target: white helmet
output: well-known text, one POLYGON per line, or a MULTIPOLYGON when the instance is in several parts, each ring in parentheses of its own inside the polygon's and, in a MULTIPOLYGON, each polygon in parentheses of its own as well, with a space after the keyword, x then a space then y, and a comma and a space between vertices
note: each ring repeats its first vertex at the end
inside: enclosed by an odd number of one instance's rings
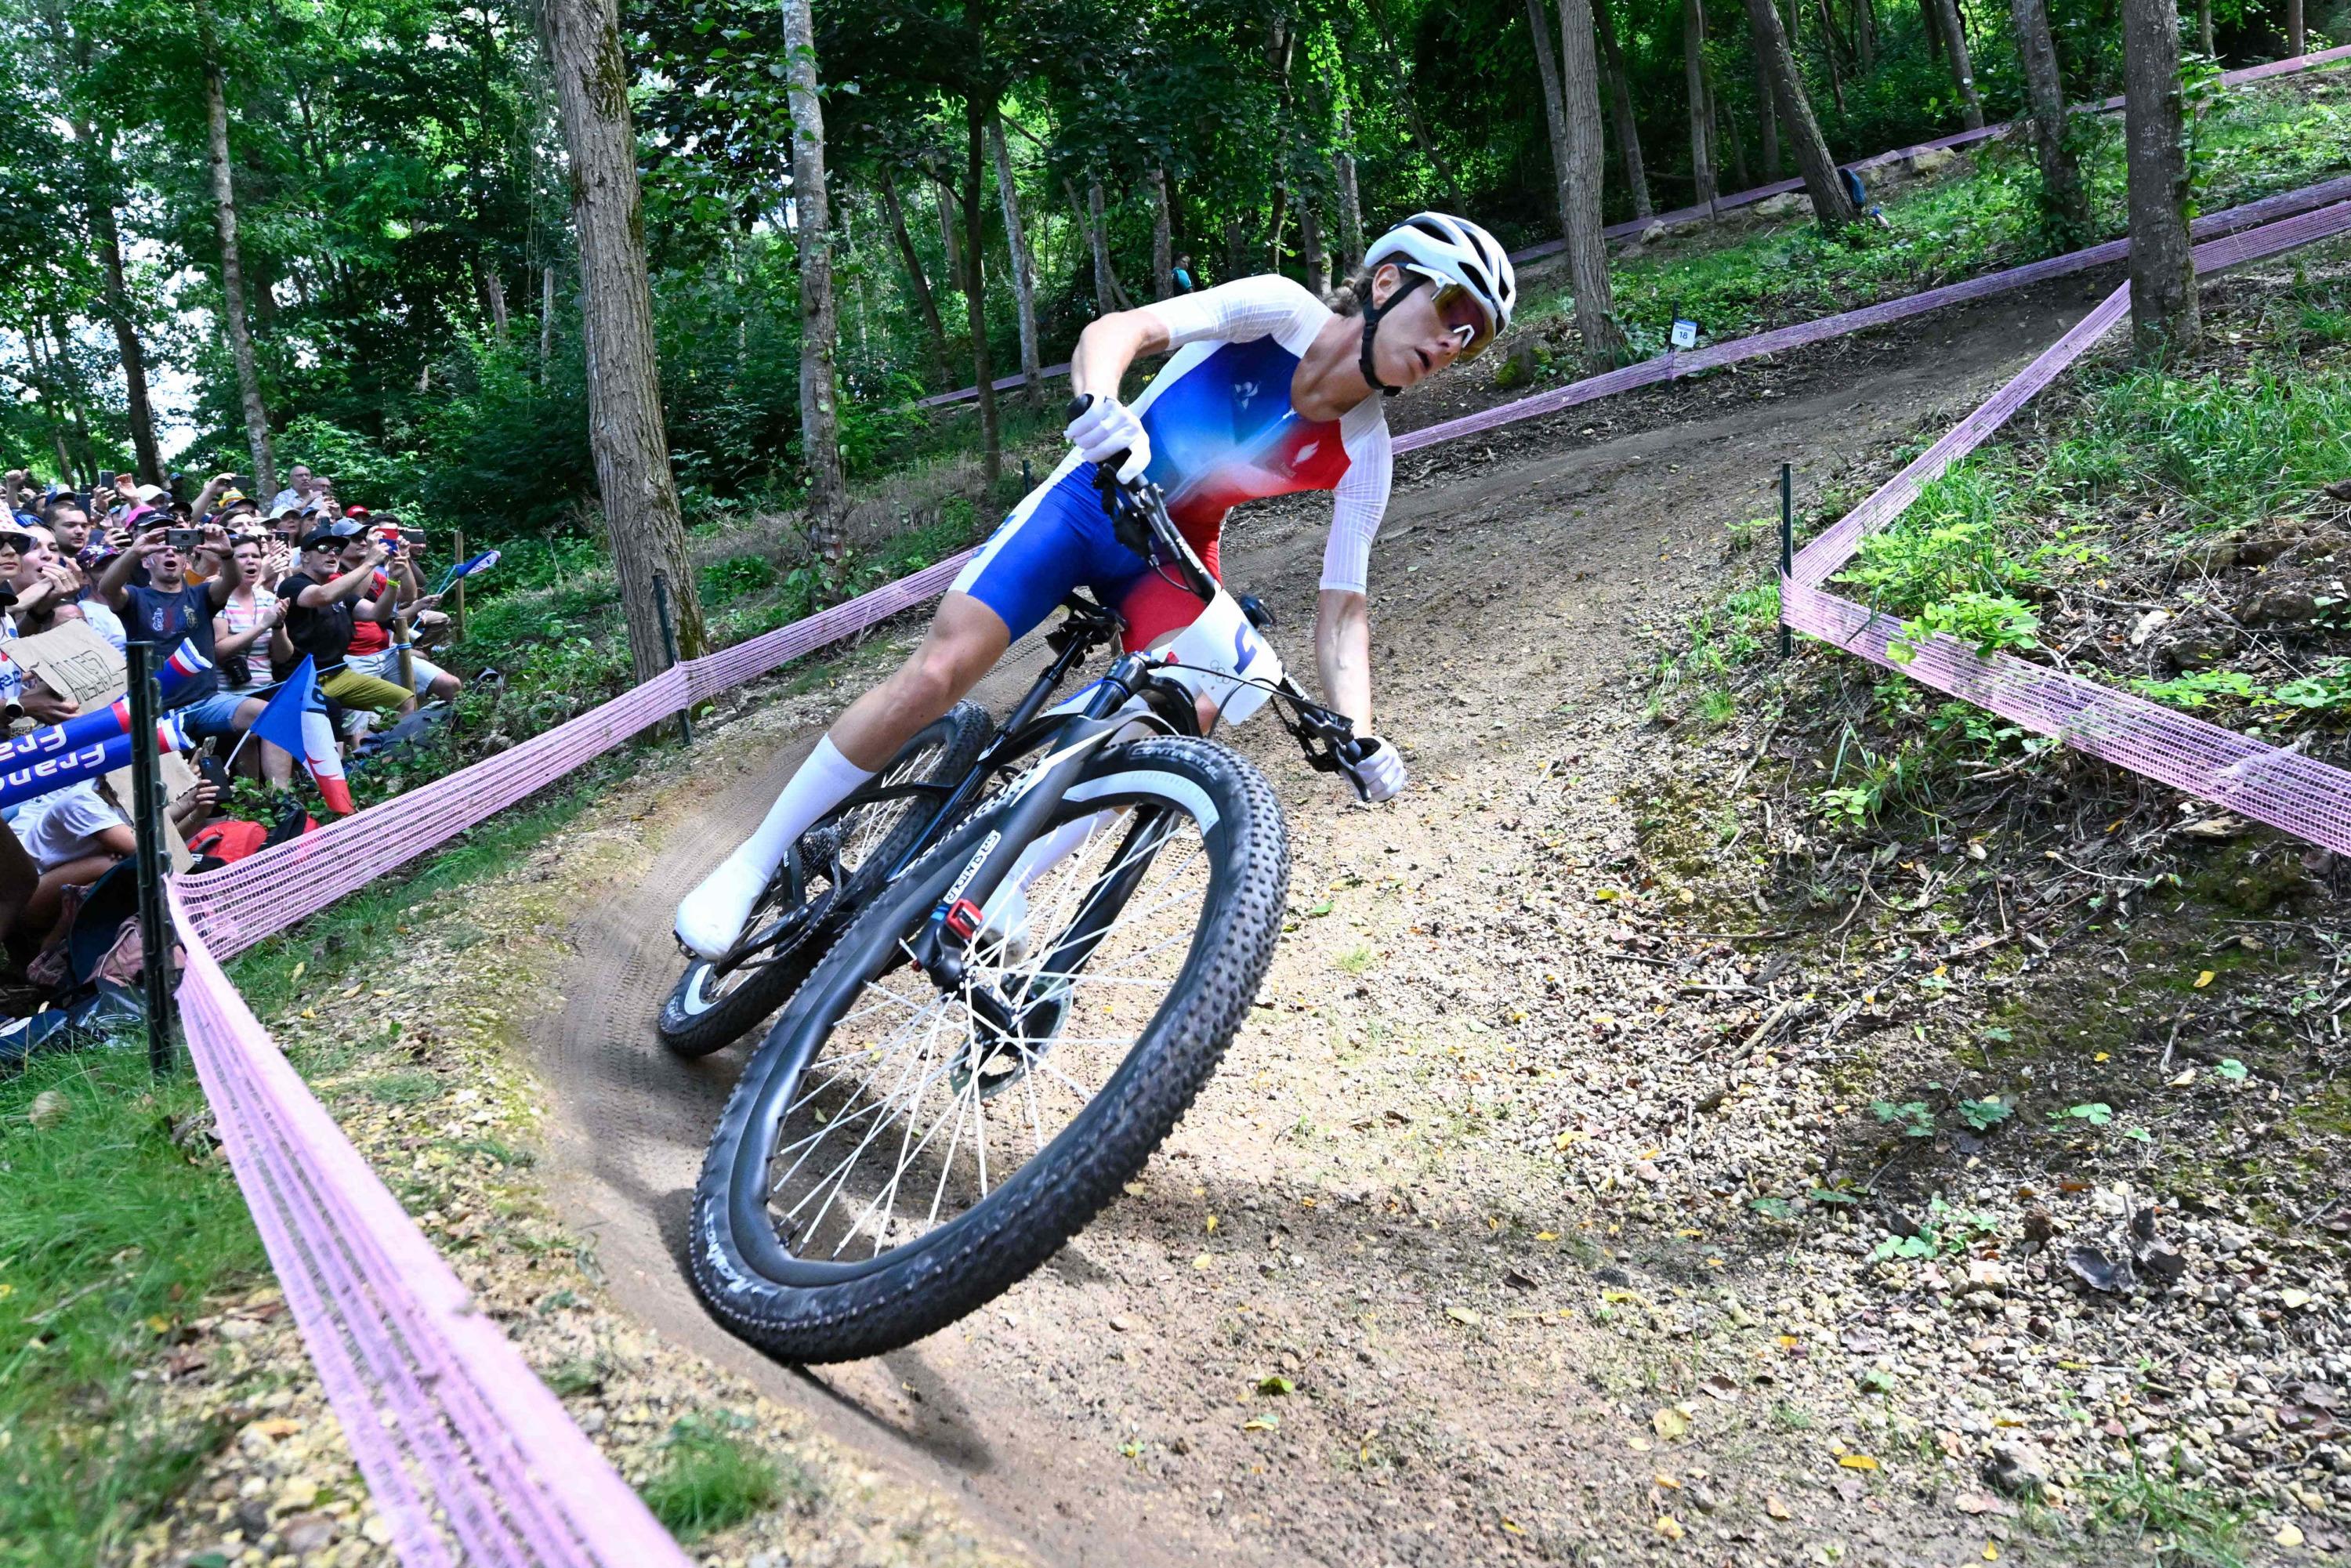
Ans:
POLYGON ((1474 223, 1442 213, 1422 212, 1404 221, 1369 246, 1364 265, 1374 268, 1386 261, 1440 283, 1458 284, 1486 313, 1490 329, 1478 348, 1509 327, 1516 301, 1515 274, 1506 252, 1486 230, 1474 223))

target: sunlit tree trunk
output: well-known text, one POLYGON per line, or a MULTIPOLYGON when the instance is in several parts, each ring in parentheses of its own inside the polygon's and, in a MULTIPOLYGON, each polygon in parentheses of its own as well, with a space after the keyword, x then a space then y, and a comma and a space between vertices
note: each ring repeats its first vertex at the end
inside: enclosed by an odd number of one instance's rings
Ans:
POLYGON ((1569 161, 1567 118, 1562 99, 1559 68, 1551 39, 1551 0, 1524 0, 1541 85, 1554 174, 1554 204, 1562 240, 1570 235, 1569 161))
POLYGON ((2025 80, 2041 177, 2043 209, 2063 227, 2066 248, 2087 243, 2092 221, 2086 193, 2074 157, 2064 142, 2069 117, 2044 0, 2011 0, 2011 13, 2021 66, 2025 80))
POLYGON ((1596 0, 1593 8, 1596 38, 1601 47, 1607 80, 1612 121, 1635 217, 1646 221, 1655 213, 1646 180, 1636 120, 1631 103, 1626 68, 1616 37, 1611 0, 1596 0))
POLYGON ((1355 160, 1353 152, 1353 126, 1350 108, 1343 99, 1338 110, 1340 144, 1333 155, 1340 217, 1340 262, 1342 274, 1352 273, 1364 254, 1365 242, 1355 160))
POLYGON ((799 400, 803 456, 810 476, 809 532, 811 549, 824 560, 840 561, 847 549, 842 520, 846 508, 845 483, 840 449, 836 356, 838 323, 832 277, 831 208, 826 166, 826 143, 810 0, 782 0, 791 130, 791 193, 799 272, 800 355, 799 400))
POLYGON ((1600 109, 1600 85, 1591 0, 1559 0, 1561 36, 1561 94, 1565 128, 1565 153, 1562 191, 1562 217, 1577 325, 1587 364, 1595 371, 1612 368, 1625 356, 1626 342, 1614 315, 1613 294, 1603 231, 1602 201, 1605 162, 1600 109))
POLYGON ((1763 61, 1776 106, 1821 226, 1835 231, 1856 221, 1858 215, 1832 159, 1807 96, 1772 0, 1745 0, 1753 46, 1763 61))
POLYGON ((946 381, 946 335, 937 305, 904 219, 893 180, 886 165, 879 172, 879 184, 884 209, 908 277, 910 289, 925 326, 935 381, 946 381))
POLYGON ((214 21, 209 0, 199 0, 196 8, 203 62, 211 181, 216 230, 221 246, 225 329, 229 339, 255 474, 264 497, 276 494, 277 487, 270 431, 247 320, 229 143, 225 84, 219 61, 214 21))
POLYGON ((665 581, 680 653, 692 658, 708 651, 695 580, 686 555, 680 503, 669 459, 661 401, 637 164, 638 150, 628 98, 631 77, 617 26, 616 0, 542 0, 538 20, 555 84, 562 134, 569 155, 573 221, 579 245, 582 332, 591 450, 623 608, 633 669, 641 681, 658 674, 668 663, 657 605, 656 577, 665 581))
POLYGON ((509 314, 502 281, 494 257, 485 255, 476 259, 476 276, 486 312, 496 338, 503 341, 509 336, 509 314))
MULTIPOLYGON (((967 185, 962 204, 965 221, 965 290, 982 443, 982 477, 991 497, 1001 473, 1001 432, 993 385, 993 366, 986 319, 982 214, 985 193, 983 162, 987 129, 998 117, 996 95, 975 85, 966 89, 967 185)), ((972 26, 984 37, 984 24, 976 4, 967 12, 972 26)))
POLYGON ((1035 299, 1035 271, 1001 118, 991 120, 989 133, 1015 288, 1025 400, 1032 410, 1042 406, 1042 385, 1035 299))
POLYGON ((1155 164, 1152 173, 1154 205, 1153 259, 1154 276, 1152 292, 1154 299, 1165 299, 1173 293, 1173 234, 1169 195, 1165 170, 1155 164))
POLYGON ((2130 241, 2129 273, 2135 350, 2146 360, 2191 351, 2201 336, 2187 206, 2190 193, 2175 0, 2123 0, 2126 101, 2125 119, 2130 241))
POLYGON ((1983 128, 1985 121, 1980 99, 1972 72, 1971 57, 1954 0, 1929 0, 1949 60, 1951 74, 1960 96, 1963 121, 1970 131, 1983 128))
POLYGON ((1710 217, 1717 215, 1718 192, 1709 143, 1710 116, 1703 52, 1705 20, 1702 0, 1683 0, 1682 10, 1687 118, 1696 204, 1706 208, 1710 217))

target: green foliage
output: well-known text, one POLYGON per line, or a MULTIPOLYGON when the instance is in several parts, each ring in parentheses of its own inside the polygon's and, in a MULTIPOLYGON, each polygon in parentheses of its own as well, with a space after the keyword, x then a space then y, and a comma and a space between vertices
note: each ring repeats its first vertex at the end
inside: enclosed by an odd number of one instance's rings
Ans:
POLYGON ((1996 1098, 1980 1100, 1963 1100, 1959 1103, 1958 1110, 1960 1116, 1973 1131, 1979 1134, 1985 1133, 2014 1115, 2013 1107, 1996 1098))
POLYGON ((39 1060, 0 1084, 0 1164, 17 1199, 0 1205, 0 1431, 11 1435, 0 1469, 0 1563, 50 1565, 128 1557, 131 1534, 187 1480, 225 1435, 203 1423, 166 1416, 152 1385, 135 1380, 190 1320, 217 1310, 222 1293, 248 1288, 266 1277, 259 1244, 225 1163, 184 1152, 171 1140, 173 1123, 201 1111, 204 1097, 190 1074, 152 1087, 142 1051, 112 1048, 39 1060), (57 1120, 37 1127, 27 1117, 36 1103, 62 1106, 57 1120))
POLYGON ((812 1498, 811 1483, 739 1434, 740 1421, 723 1416, 715 1420, 688 1417, 677 1421, 664 1444, 661 1468, 639 1485, 640 1495, 657 1519, 681 1541, 688 1542, 742 1522, 792 1497, 812 1498))
POLYGON ((1881 1124, 1897 1128, 1906 1138, 1931 1138, 1935 1132, 1932 1112, 1924 1101, 1915 1101, 1898 1103, 1879 1100, 1872 1102, 1871 1110, 1881 1124))

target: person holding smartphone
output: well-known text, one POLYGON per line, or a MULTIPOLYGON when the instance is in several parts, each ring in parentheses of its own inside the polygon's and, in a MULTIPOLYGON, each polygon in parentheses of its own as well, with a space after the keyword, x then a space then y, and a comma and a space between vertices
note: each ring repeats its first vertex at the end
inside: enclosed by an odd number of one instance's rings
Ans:
MULTIPOLYGON (((99 581, 99 597, 120 615, 132 633, 168 652, 185 639, 214 664, 214 619, 230 594, 244 584, 239 564, 228 549, 226 537, 217 527, 202 530, 202 550, 212 559, 211 575, 203 584, 187 580, 185 556, 171 537, 174 530, 160 525, 144 529, 127 549, 110 561, 99 581), (144 585, 132 582, 134 571, 143 565, 148 577, 144 585)), ((187 684, 170 706, 181 714, 190 735, 197 739, 233 735, 248 727, 265 706, 262 700, 223 688, 220 670, 213 667, 187 684)))

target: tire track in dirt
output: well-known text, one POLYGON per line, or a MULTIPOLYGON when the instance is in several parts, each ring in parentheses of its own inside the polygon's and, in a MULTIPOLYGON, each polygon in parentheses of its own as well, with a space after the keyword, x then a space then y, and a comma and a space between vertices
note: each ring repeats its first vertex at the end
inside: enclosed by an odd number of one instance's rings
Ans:
MULTIPOLYGON (((556 1197, 595 1249, 621 1309, 818 1416, 833 1435, 955 1494, 1053 1563, 1468 1562, 1523 1545, 1567 1547, 1560 1528, 1513 1521, 1576 1519, 1579 1534, 1649 1541, 1648 1521, 1623 1499, 1619 1416, 1582 1385, 1610 1352, 1563 1324, 1532 1359, 1437 1341, 1402 1326, 1441 1316, 1458 1280, 1508 1265, 1469 1218, 1532 1229, 1559 1206, 1538 1184, 1497 1191, 1475 1140, 1408 1177, 1386 1168, 1429 1115, 1409 1086, 1384 1080, 1378 1013, 1323 999, 1368 997, 1331 921, 1286 939, 1258 1015, 1141 1185, 1039 1274, 956 1329, 879 1361, 805 1371, 776 1365, 717 1329, 694 1301, 676 1254, 705 1142, 747 1047, 688 1063, 663 1052, 650 1024, 676 972, 668 919, 677 898, 754 822, 819 733, 813 727, 747 766, 721 762, 672 798, 624 881, 582 889, 563 1012, 538 1023, 531 1039, 550 1102, 556 1197), (1297 1381, 1276 1433, 1238 1431, 1257 1368, 1297 1381), (1205 1212, 1227 1216, 1209 1270, 1194 1270, 1205 1212), (1317 1116, 1337 1137, 1295 1134, 1317 1116)), ((1870 335, 1818 361, 1714 378, 1495 434, 1405 464, 1374 560, 1374 633, 1383 728, 1406 744, 1419 789, 1387 811, 1343 809, 1271 723, 1249 727, 1238 742, 1273 779, 1293 826, 1293 904, 1330 883, 1411 865, 1435 904, 1479 896, 1479 859, 1523 852, 1458 803, 1481 779, 1503 779, 1559 709, 1641 703, 1627 664, 1641 632, 1722 577, 1722 527, 1768 511, 1778 462, 1794 460, 1806 488, 1871 445, 1970 405, 2083 312, 2094 292, 2079 282, 1870 335)), ((1241 518, 1228 539, 1228 577, 1278 607, 1283 651, 1305 665, 1325 507, 1289 504, 1241 518)), ((1042 663, 1033 639, 978 694, 999 712, 1042 663)))

